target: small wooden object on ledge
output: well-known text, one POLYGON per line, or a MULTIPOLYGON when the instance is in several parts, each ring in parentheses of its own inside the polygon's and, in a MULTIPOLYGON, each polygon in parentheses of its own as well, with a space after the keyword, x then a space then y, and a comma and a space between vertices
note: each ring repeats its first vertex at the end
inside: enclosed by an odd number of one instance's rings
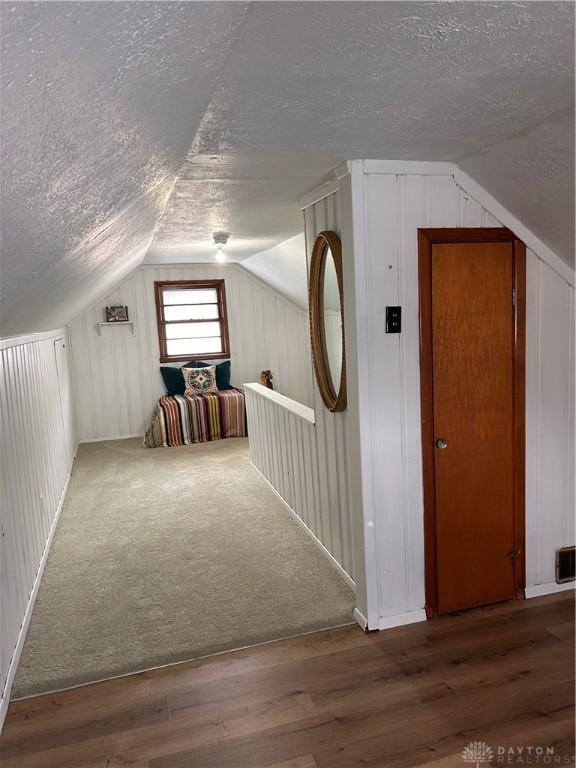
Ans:
POLYGON ((271 370, 263 370, 260 375, 260 384, 272 390, 274 389, 272 381, 273 377, 271 370))

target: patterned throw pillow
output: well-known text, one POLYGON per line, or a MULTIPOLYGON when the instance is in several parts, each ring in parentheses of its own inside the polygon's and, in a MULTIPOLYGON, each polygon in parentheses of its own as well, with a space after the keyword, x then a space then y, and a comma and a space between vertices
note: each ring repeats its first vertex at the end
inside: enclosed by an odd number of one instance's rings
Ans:
POLYGON ((182 368, 182 374, 184 379, 186 395, 193 395, 204 394, 218 391, 216 380, 216 372, 215 365, 203 368, 182 368))

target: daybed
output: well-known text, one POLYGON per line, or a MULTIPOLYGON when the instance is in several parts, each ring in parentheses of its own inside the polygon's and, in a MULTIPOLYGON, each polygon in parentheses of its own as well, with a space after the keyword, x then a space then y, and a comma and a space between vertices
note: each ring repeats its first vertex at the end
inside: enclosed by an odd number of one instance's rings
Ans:
POLYGON ((243 437, 247 435, 245 405, 245 399, 242 391, 230 385, 230 361, 225 361, 214 366, 200 361, 190 361, 181 368, 173 367, 161 367, 160 371, 167 391, 166 395, 160 398, 154 409, 151 425, 144 438, 144 446, 149 448, 180 446, 232 437, 243 437), (201 381, 204 386, 209 385, 210 390, 204 392, 187 389, 183 375, 183 371, 196 378, 196 384, 201 381))
POLYGON ((151 425, 144 438, 144 445, 149 448, 178 446, 232 437, 242 437, 247 436, 244 393, 236 389, 229 389, 206 394, 163 396, 158 402, 153 413, 151 425))

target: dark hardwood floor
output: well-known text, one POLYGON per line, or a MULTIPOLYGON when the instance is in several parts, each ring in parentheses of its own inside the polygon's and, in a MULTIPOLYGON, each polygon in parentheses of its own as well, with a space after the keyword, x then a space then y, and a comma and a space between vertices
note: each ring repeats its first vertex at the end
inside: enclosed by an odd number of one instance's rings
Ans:
POLYGON ((333 768, 414 766, 467 767, 460 753, 472 741, 484 741, 493 749, 495 765, 574 764, 574 603, 570 593, 502 604, 368 635, 355 626, 300 637, 115 680, 12 703, 0 742, 0 765, 5 768, 278 768, 333 768), (502 759, 497 748, 553 747, 555 761, 527 763, 527 756, 502 759))

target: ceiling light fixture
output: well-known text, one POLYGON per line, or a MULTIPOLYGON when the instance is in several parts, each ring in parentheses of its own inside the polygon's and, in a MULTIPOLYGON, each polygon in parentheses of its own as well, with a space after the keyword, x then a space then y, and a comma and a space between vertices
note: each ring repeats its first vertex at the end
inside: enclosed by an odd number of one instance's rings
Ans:
POLYGON ((223 249, 227 242, 230 236, 228 232, 219 231, 213 233, 213 240, 217 251, 216 256, 216 260, 220 262, 226 261, 226 254, 223 253, 223 249))

